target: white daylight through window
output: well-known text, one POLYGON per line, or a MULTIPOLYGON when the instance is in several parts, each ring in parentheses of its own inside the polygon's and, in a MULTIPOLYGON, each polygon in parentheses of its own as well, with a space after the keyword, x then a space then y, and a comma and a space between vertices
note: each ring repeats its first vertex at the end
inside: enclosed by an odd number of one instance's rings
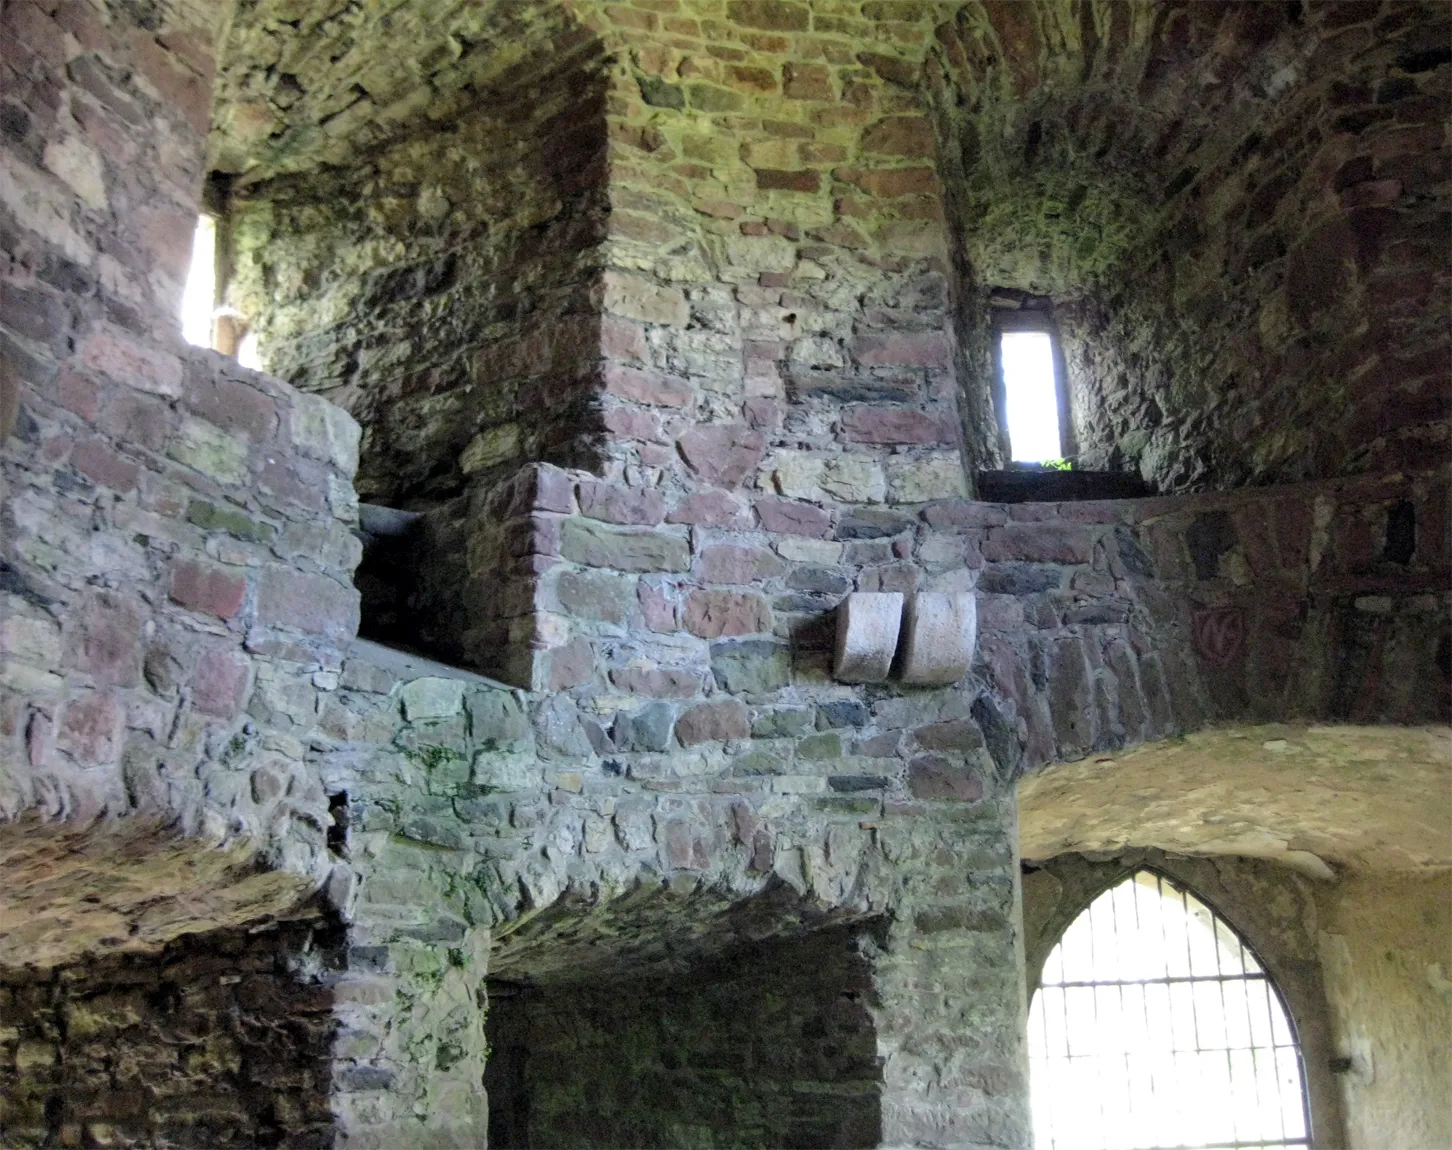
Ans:
POLYGON ((216 223, 210 215, 200 215, 194 236, 191 262, 182 298, 182 325, 183 335, 187 342, 197 346, 211 348, 213 344, 213 320, 216 301, 216 223))
POLYGON ((1007 332, 1002 334, 1000 344, 1001 361, 1012 461, 1039 463, 1059 458, 1063 455, 1052 341, 1047 332, 1007 332))
POLYGON ((1103 894, 1079 915, 1048 957, 1028 1018, 1035 1145, 1041 1150, 1147 1150, 1309 1146, 1309 1131, 1302 1065, 1294 1031, 1279 994, 1255 955, 1213 909, 1160 875, 1142 870, 1103 894))

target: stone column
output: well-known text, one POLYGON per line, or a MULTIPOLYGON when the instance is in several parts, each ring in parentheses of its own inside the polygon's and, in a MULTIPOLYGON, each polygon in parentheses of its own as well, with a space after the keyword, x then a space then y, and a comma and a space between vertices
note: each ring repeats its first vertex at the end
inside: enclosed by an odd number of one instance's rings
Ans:
POLYGON ((884 850, 897 872, 901 893, 893 924, 874 966, 875 1017, 879 1055, 883 1058, 881 1145, 887 1146, 976 1147, 1022 1147, 1030 1144, 1020 888, 1012 787, 978 802, 966 801, 961 785, 976 778, 943 776, 917 779, 913 789, 926 800, 891 807, 883 829, 884 850))

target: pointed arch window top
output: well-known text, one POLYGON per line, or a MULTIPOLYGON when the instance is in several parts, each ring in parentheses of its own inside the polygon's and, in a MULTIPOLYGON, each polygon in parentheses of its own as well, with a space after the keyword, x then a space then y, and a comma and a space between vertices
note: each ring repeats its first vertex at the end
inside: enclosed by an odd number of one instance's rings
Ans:
POLYGON ((1294 1030, 1278 991, 1254 953, 1219 914, 1193 894, 1155 872, 1141 869, 1095 899, 1073 922, 1049 956, 1030 1010, 1029 1035, 1036 1145, 1042 1150, 1141 1150, 1305 1146, 1309 1144, 1304 1077, 1294 1030))

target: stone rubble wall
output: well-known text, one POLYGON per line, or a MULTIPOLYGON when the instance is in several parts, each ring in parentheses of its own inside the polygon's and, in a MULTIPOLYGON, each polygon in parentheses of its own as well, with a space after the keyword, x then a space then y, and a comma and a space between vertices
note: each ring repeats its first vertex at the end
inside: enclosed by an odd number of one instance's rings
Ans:
POLYGON ((303 758, 319 695, 335 687, 341 652, 357 629, 354 471, 359 427, 338 408, 180 341, 177 309, 192 242, 210 97, 212 9, 160 9, 140 22, 121 5, 19 3, 4 8, 7 138, 0 160, 0 237, 7 259, 0 277, 0 379, 8 405, 0 448, 0 818, 37 807, 46 817, 78 820, 143 811, 180 822, 188 832, 255 840, 274 864, 322 883, 333 867, 323 840, 330 822, 327 798, 303 758))
POLYGON ((497 1145, 683 1146, 731 1144, 759 1146, 870 1146, 879 1140, 881 1075, 872 1020, 865 1004, 873 986, 854 928, 835 928, 782 944, 751 947, 691 969, 687 977, 542 987, 504 996, 491 991, 489 1024, 491 1057, 486 1079, 491 1098, 491 1135, 497 1145))
MULTIPOLYGON (((692 574, 642 569, 618 556, 662 556, 674 547, 691 563, 720 544, 699 533, 638 526, 590 537, 629 540, 613 560, 596 553, 596 566, 562 560, 556 586, 572 597, 561 616, 590 653, 582 677, 533 694, 363 644, 353 647, 322 727, 331 741, 319 764, 330 793, 347 792, 350 864, 359 872, 353 937, 406 975, 431 945, 435 953, 492 937, 491 977, 556 982, 584 969, 628 979, 635 953, 653 946, 722 945, 733 936, 712 899, 746 904, 785 887, 827 917, 882 918, 892 925, 873 977, 883 1004, 877 1017, 885 1051, 908 1025, 921 1037, 910 1058, 885 1057, 885 1083, 907 1083, 926 1065, 960 1065, 966 1092, 950 1105, 884 1102, 885 1118, 926 1137, 961 1120, 987 1122, 1011 1143, 1016 1077, 1011 785, 1027 769, 1174 736, 1212 722, 1311 716, 1364 722, 1447 721, 1445 475, 1104 503, 995 505, 948 499, 899 516, 897 535, 869 554, 911 557, 895 562, 924 586, 935 575, 931 555, 954 555, 954 570, 966 572, 979 600, 980 656, 969 679, 949 689, 844 685, 830 681, 830 610, 873 566, 847 560, 831 567, 790 561, 793 535, 736 545, 748 576, 738 586, 768 605, 788 593, 792 571, 814 570, 833 580, 805 626, 758 635, 702 637, 674 612, 649 625, 645 604, 662 592, 667 602, 690 602, 692 574), (914 959, 937 962, 934 985, 979 986, 973 1031, 987 1044, 972 1058, 955 1045, 962 1038, 959 1004, 936 1032, 925 1013, 900 1006, 915 1000, 923 969, 914 959), (1195 638, 1203 611, 1238 611, 1240 642, 1224 651, 1195 638), (643 896, 649 912, 622 920, 616 907, 643 896), (1002 995, 985 999, 984 978, 1002 979, 1002 995)), ((541 468, 537 487, 556 510, 536 513, 535 539, 564 539, 570 525, 601 525, 577 512, 581 475, 541 468)), ((372 1048, 359 1041, 358 1067, 385 1067, 401 1081, 418 1072, 387 1038, 388 1007, 359 1031, 376 1034, 372 1048)))
POLYGON ((539 27, 513 49, 519 59, 454 118, 426 120, 423 129, 331 167, 259 182, 240 174, 225 215, 231 264, 226 296, 252 326, 268 370, 347 409, 365 428, 357 486, 362 501, 424 511, 474 490, 489 489, 530 460, 586 464, 602 430, 587 401, 598 386, 598 247, 605 230, 605 87, 599 42, 586 30, 541 18, 539 27))
POLYGON ((7 1146, 154 1146, 279 1145, 322 1149, 335 1145, 330 1096, 333 1021, 332 998, 323 983, 342 934, 336 927, 300 920, 261 933, 241 928, 190 935, 169 944, 157 955, 109 956, 60 970, 0 969, 0 1142, 7 1146))
POLYGON ((1448 193, 1452 165, 1444 114, 1452 87, 1451 28, 1445 6, 1433 3, 1162 5, 1104 2, 962 5, 938 28, 925 82, 939 132, 959 276, 965 394, 986 412, 990 376, 987 288, 1016 288, 1050 295, 1067 362, 1081 467, 1137 470, 1159 491, 1274 483, 1415 469, 1447 451, 1449 351, 1448 193))

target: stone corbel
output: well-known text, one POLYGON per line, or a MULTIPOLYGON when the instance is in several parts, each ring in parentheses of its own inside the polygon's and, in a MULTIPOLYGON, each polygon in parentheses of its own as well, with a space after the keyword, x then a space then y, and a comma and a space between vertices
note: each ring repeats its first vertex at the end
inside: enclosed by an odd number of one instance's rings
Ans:
POLYGON ((976 600, 971 593, 925 593, 917 593, 908 604, 906 619, 901 678, 905 683, 946 685, 957 681, 968 673, 976 645, 976 600))
POLYGON ((905 596, 900 592, 853 592, 839 604, 833 677, 842 682, 882 682, 888 678, 898 643, 905 596))

